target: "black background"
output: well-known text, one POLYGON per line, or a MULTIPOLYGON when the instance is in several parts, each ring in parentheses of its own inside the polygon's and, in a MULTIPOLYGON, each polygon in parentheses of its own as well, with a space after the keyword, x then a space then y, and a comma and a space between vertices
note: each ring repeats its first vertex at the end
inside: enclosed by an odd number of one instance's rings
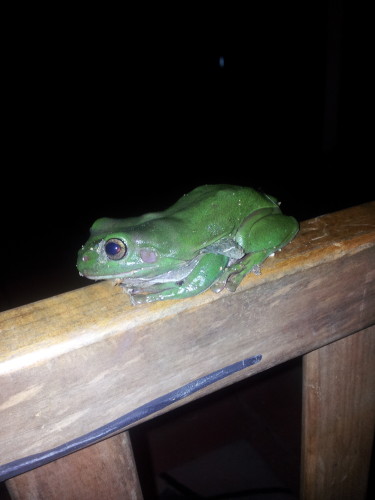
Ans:
POLYGON ((302 220, 373 199, 372 110, 372 37, 369 12, 340 2, 317 2, 302 6, 298 3, 266 2, 261 6, 229 7, 216 3, 209 7, 140 6, 139 11, 96 8, 88 10, 25 7, 9 12, 2 64, 3 137, 1 187, 2 236, 1 240, 2 284, 0 291, 0 310, 91 283, 79 277, 75 267, 77 250, 87 239, 90 225, 98 216, 125 217, 165 208, 191 189, 204 183, 229 183, 253 186, 281 199, 283 211, 302 220), (218 63, 224 57, 224 68, 218 63))

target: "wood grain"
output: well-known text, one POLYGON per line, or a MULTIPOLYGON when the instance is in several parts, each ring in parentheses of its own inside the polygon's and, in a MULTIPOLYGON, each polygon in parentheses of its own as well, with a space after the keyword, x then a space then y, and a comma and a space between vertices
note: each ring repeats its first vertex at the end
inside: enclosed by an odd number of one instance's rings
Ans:
POLYGON ((302 499, 307 500, 358 500, 366 498, 366 487, 374 433, 375 415, 375 325, 367 329, 316 350, 304 356, 302 463, 302 499))
POLYGON ((217 295, 209 291, 196 297, 133 307, 124 293, 110 283, 104 282, 1 313, 0 318, 0 447, 1 451, 0 466, 39 453, 43 453, 97 429, 145 404, 195 380, 246 358, 261 354, 262 362, 234 374, 162 410, 163 412, 294 357, 302 355, 374 324, 375 320, 375 202, 303 222, 299 234, 291 244, 265 263, 261 276, 247 276, 236 293, 224 292, 217 295))

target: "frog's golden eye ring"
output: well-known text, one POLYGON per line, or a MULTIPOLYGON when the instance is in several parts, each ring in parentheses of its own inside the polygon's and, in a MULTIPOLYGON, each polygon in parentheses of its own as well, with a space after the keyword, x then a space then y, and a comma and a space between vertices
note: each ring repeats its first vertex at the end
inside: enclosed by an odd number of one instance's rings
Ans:
POLYGON ((119 260, 123 258, 126 254, 127 252, 127 247, 124 242, 120 239, 116 238, 111 238, 106 242, 104 247, 107 257, 111 260, 119 260))

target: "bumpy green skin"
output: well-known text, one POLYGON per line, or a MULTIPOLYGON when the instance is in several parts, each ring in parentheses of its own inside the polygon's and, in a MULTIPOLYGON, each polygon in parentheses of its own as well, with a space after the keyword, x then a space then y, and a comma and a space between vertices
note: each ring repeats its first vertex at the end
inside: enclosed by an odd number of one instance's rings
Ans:
POLYGON ((176 298, 183 298, 201 293, 210 287, 214 292, 219 292, 224 288, 234 291, 245 275, 252 271, 258 274, 260 264, 270 255, 290 242, 298 231, 298 222, 292 217, 283 215, 275 198, 258 192, 250 188, 227 185, 207 185, 196 188, 165 211, 126 219, 99 218, 92 226, 90 238, 79 252, 77 266, 81 275, 93 280, 117 278, 130 296, 133 304, 176 298), (123 242, 126 254, 118 260, 112 260, 107 254, 106 243, 109 239, 123 242))

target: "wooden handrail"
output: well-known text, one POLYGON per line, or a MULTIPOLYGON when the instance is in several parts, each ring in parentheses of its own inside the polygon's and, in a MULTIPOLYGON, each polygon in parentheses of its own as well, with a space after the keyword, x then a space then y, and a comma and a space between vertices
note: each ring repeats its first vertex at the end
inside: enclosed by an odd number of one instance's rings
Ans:
POLYGON ((224 291, 218 295, 210 291, 189 299, 161 302, 133 307, 122 290, 107 281, 4 312, 0 316, 0 480, 6 479, 93 443, 208 393, 371 326, 375 323, 375 203, 369 203, 303 222, 300 232, 293 242, 263 265, 261 276, 248 275, 235 293, 224 291))

